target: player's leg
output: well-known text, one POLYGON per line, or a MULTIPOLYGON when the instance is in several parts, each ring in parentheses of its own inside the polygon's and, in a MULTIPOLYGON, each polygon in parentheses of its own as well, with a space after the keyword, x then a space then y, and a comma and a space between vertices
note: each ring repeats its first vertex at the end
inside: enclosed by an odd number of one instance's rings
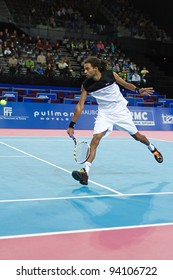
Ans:
POLYGON ((162 155, 153 144, 151 144, 147 137, 139 132, 132 119, 132 117, 130 111, 129 112, 128 108, 125 108, 118 117, 118 120, 116 120, 116 127, 121 130, 123 130, 127 132, 137 141, 139 141, 147 146, 154 156, 157 162, 162 163, 163 161, 163 157, 162 155))
POLYGON ((94 134, 90 144, 91 152, 89 157, 86 163, 85 163, 83 168, 79 171, 76 170, 72 172, 72 177, 76 180, 80 182, 80 183, 84 185, 88 185, 88 176, 91 164, 93 161, 96 155, 96 150, 100 142, 100 141, 105 134, 105 132, 100 132, 102 133, 94 134))
POLYGON ((90 144, 91 152, 89 157, 87 161, 91 163, 92 163, 92 162, 94 159, 96 154, 96 150, 100 142, 100 141, 105 134, 107 132, 100 132, 102 133, 94 134, 90 144))
POLYGON ((112 118, 111 120, 108 114, 103 112, 98 112, 98 115, 96 119, 94 127, 94 131, 92 139, 90 145, 91 149, 91 153, 90 156, 84 166, 80 171, 73 171, 72 174, 73 178, 81 183, 81 184, 86 185, 88 184, 88 177, 91 165, 96 155, 96 151, 102 137, 108 135, 113 129, 113 123, 112 118))
POLYGON ((160 151, 158 151, 156 147, 152 144, 150 142, 145 135, 141 134, 138 130, 138 132, 132 135, 131 136, 137 141, 139 141, 147 146, 150 151, 151 151, 155 158, 157 162, 162 163, 163 161, 163 157, 160 151))
POLYGON ((151 145, 150 144, 150 141, 147 139, 145 135, 142 135, 138 130, 136 133, 132 135, 133 134, 129 134, 137 141, 139 141, 147 146, 151 145))

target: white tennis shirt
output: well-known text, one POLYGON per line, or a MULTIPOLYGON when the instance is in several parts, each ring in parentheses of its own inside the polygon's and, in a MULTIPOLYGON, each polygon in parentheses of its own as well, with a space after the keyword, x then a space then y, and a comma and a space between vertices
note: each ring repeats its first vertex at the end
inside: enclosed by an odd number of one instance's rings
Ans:
POLYGON ((126 131, 133 136, 137 131, 137 129, 133 122, 131 114, 127 106, 127 100, 123 96, 121 92, 119 87, 116 82, 112 71, 107 70, 102 72, 102 76, 97 82, 92 79, 86 79, 83 84, 84 89, 88 92, 89 95, 93 96, 96 100, 98 104, 98 114, 95 121, 94 134, 99 134, 97 133, 105 132, 106 137, 113 129, 114 124, 117 129, 126 131))
POLYGON ((126 107, 128 102, 127 101, 123 96, 118 85, 117 85, 112 71, 108 70, 102 72, 102 77, 97 81, 96 81, 92 79, 86 79, 83 84, 84 89, 88 92, 88 94, 95 98, 97 102, 98 106, 98 110, 112 112, 119 112, 124 108, 126 107))

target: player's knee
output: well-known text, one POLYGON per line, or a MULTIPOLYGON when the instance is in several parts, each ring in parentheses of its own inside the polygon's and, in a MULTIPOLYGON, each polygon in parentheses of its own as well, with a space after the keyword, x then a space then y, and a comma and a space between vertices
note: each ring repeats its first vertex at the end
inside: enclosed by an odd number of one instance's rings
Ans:
POLYGON ((142 139, 142 135, 139 133, 137 133, 131 136, 137 141, 141 141, 142 139))
POLYGON ((94 135, 93 140, 92 138, 92 143, 94 146, 98 146, 99 143, 101 139, 102 138, 98 135, 94 135))

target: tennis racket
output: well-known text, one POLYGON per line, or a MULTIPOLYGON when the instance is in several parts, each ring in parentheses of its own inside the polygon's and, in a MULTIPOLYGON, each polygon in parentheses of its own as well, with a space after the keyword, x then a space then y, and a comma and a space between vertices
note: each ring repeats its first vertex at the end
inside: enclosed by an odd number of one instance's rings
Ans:
POLYGON ((82 164, 85 162, 86 162, 90 155, 90 145, 85 141, 78 141, 75 137, 74 135, 69 136, 73 139, 75 145, 74 148, 74 158, 77 163, 82 164))

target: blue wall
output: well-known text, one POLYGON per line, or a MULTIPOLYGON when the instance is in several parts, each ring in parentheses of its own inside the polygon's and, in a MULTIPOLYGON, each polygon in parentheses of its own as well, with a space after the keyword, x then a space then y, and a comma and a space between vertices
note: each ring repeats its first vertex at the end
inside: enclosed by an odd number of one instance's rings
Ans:
MULTIPOLYGON (((63 104, 39 103, 21 102, 8 102, 6 106, 0 106, 0 128, 18 128, 41 129, 67 129, 69 123, 73 115, 74 110, 76 105, 70 104, 65 105, 63 104)), ((173 130, 173 108, 133 107, 129 107, 130 110, 133 116, 134 123, 135 123, 139 130, 173 130)), ((97 105, 85 105, 84 110, 77 123, 76 129, 83 129, 81 130, 93 129, 95 119, 97 112, 97 105)))

